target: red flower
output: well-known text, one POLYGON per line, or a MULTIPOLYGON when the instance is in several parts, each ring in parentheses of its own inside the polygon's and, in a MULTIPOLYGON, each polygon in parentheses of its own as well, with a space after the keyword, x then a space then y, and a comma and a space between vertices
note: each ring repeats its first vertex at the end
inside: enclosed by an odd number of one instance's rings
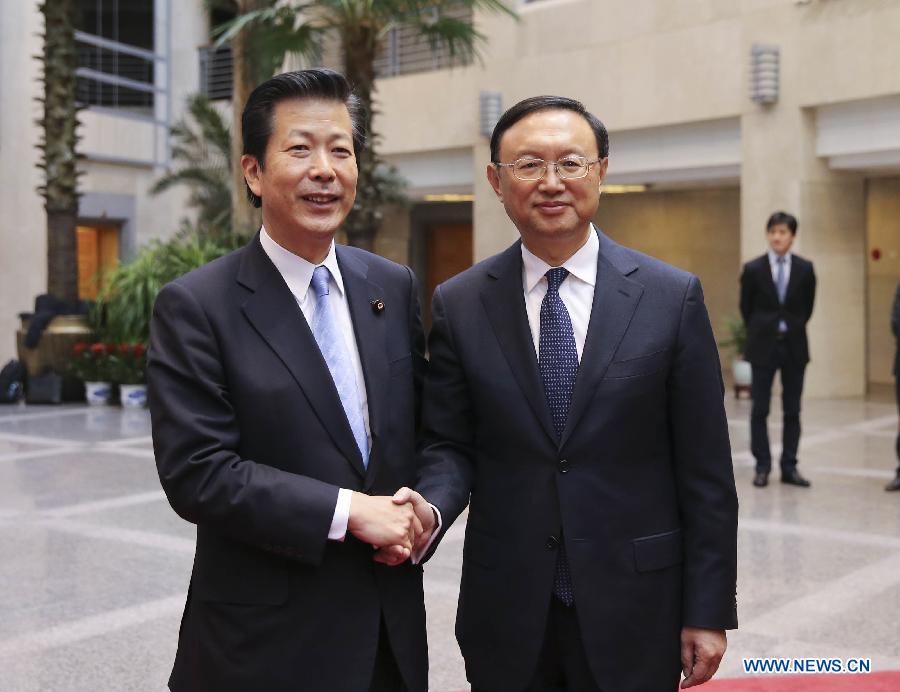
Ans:
POLYGON ((107 352, 107 348, 106 344, 100 343, 94 343, 90 345, 90 350, 92 354, 96 356, 103 355, 107 352))
POLYGON ((84 353, 87 348, 87 344, 83 342, 80 342, 73 345, 73 350, 76 355, 80 355, 84 353))
POLYGON ((146 348, 144 344, 140 343, 136 343, 134 346, 134 355, 139 358, 143 356, 146 352, 146 348))
POLYGON ((125 343, 122 343, 118 345, 118 350, 121 354, 126 355, 129 353, 130 349, 131 348, 129 344, 125 343))

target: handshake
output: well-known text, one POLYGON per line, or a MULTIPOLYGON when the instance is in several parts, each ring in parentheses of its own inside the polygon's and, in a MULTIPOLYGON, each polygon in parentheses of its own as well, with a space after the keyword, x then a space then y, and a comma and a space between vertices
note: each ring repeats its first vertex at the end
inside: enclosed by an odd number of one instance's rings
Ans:
POLYGON ((407 487, 402 487, 392 496, 371 496, 353 491, 348 522, 348 532, 360 540, 370 544, 376 549, 374 560, 383 564, 393 566, 398 565, 419 552, 427 545, 436 526, 436 515, 431 505, 417 492, 407 487))

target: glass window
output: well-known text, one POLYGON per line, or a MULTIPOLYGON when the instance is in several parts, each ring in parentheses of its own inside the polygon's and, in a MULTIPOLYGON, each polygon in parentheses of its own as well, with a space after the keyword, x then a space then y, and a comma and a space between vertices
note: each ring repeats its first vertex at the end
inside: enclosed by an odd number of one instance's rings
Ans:
POLYGON ((79 101, 88 105, 126 109, 150 116, 153 112, 156 62, 151 55, 154 49, 154 0, 76 0, 76 30, 81 32, 77 39, 79 73, 77 91, 79 101))

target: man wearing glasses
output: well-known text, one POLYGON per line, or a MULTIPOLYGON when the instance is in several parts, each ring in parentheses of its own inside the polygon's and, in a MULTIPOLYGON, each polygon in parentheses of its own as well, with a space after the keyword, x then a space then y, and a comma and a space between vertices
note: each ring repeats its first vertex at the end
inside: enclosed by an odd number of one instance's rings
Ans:
POLYGON ((707 681, 715 672, 726 646, 725 629, 737 627, 735 601, 737 504, 717 351, 697 278, 615 243, 592 225, 608 163, 608 135, 602 123, 575 100, 548 96, 525 99, 503 114, 493 133, 487 176, 522 240, 438 287, 433 298, 433 324, 423 406, 424 438, 417 491, 401 490, 394 501, 431 502, 443 520, 431 549, 468 504, 469 510, 456 634, 474 692, 675 690, 683 669, 686 688, 707 681))

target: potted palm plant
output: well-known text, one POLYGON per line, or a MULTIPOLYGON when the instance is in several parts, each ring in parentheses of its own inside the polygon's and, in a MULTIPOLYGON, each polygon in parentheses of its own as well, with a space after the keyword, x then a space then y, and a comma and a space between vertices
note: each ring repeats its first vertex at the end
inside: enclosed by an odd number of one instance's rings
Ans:
POLYGON ((730 338, 718 343, 721 347, 733 349, 734 355, 732 362, 732 372, 736 398, 740 398, 740 393, 745 392, 750 396, 752 381, 752 368, 750 363, 743 359, 743 355, 746 349, 747 335, 746 325, 741 317, 734 315, 727 318, 725 325, 730 338))

